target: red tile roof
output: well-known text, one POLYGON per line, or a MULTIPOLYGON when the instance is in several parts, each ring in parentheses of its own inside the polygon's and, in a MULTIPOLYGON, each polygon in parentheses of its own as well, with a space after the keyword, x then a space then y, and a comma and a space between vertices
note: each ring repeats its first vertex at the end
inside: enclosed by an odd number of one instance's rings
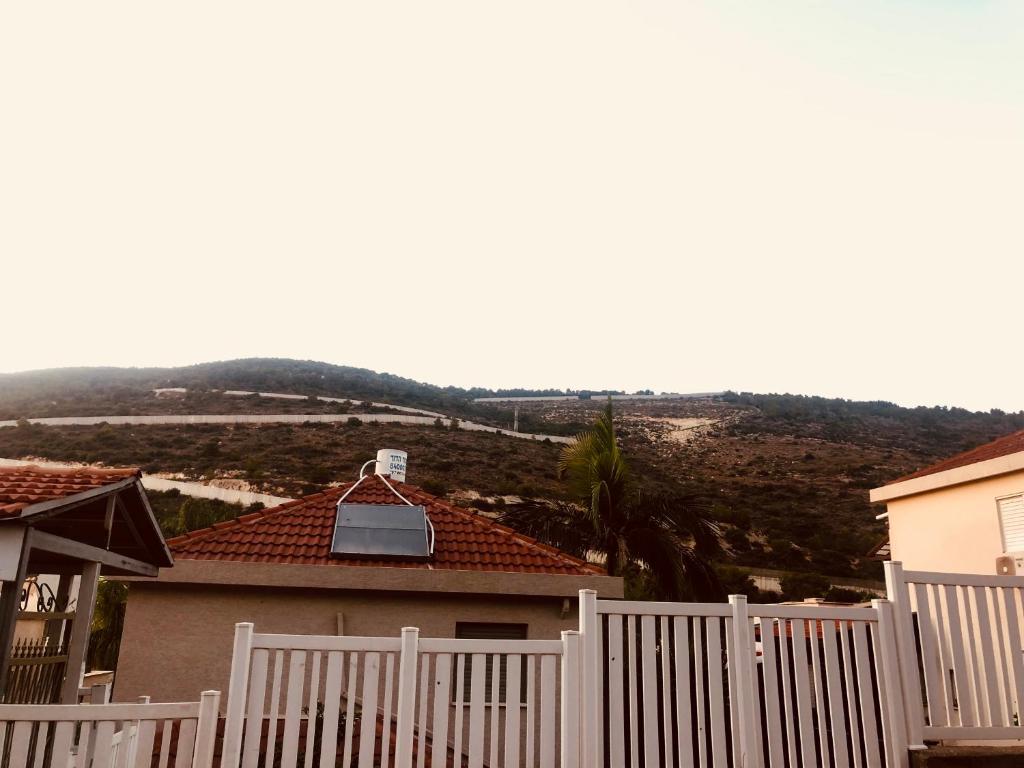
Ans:
MULTIPOLYGON (((803 621, 803 631, 805 639, 812 636, 812 621, 814 626, 814 632, 818 639, 824 639, 825 627, 831 625, 832 631, 838 634, 843 631, 842 621, 836 620, 819 620, 797 619, 795 620, 773 622, 773 633, 776 638, 781 636, 780 625, 785 624, 786 637, 792 639, 794 635, 793 625, 797 621, 803 621)), ((762 627, 772 619, 762 619, 761 624, 755 627, 755 640, 762 641, 762 627)))
MULTIPOLYGON (((435 553, 430 561, 379 560, 331 556, 331 548, 338 500, 352 484, 332 489, 171 539, 167 543, 176 559, 299 564, 334 566, 388 567, 585 575, 604 574, 604 569, 571 556, 479 515, 451 505, 413 486, 390 481, 395 488, 412 503, 424 505, 436 533, 435 553)), ((376 475, 368 477, 345 498, 346 503, 381 504, 403 504, 376 475)))
POLYGON ((27 507, 43 502, 67 497, 122 481, 127 478, 142 475, 138 469, 130 468, 106 469, 88 467, 64 469, 29 466, 0 467, 0 518, 17 516, 27 507))
POLYGON ((891 481, 888 485, 953 469, 988 460, 997 458, 1024 451, 1024 430, 1022 430, 941 461, 917 471, 891 481))

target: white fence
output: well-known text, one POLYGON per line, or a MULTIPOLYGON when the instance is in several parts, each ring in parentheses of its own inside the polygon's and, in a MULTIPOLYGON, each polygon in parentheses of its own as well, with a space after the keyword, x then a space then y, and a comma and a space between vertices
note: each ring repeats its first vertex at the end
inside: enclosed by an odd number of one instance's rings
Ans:
POLYGON ((454 768, 579 766, 579 637, 577 632, 564 632, 561 640, 464 640, 419 638, 417 629, 405 628, 401 638, 271 635, 254 633, 252 624, 239 624, 236 629, 221 768, 282 768, 387 767, 454 768))
MULTIPOLYGON (((885 571, 891 601, 874 600, 869 608, 804 605, 751 605, 740 595, 723 604, 599 601, 591 590, 580 593, 580 631, 563 632, 560 640, 474 640, 422 638, 413 627, 392 638, 256 634, 251 623, 236 626, 220 768, 581 768, 655 768, 659 766, 717 768, 907 768, 910 749, 938 739, 1004 739, 1024 736, 1020 721, 1024 692, 1024 578, 907 572, 894 562, 885 571)), ((213 768, 219 694, 208 691, 197 704, 0 705, 0 768, 213 768)))
POLYGON ((212 768, 219 706, 219 692, 204 692, 200 702, 155 704, 0 705, 0 768, 212 768))
POLYGON ((898 676, 891 606, 876 600, 870 608, 834 608, 814 606, 748 605, 744 596, 731 597, 730 605, 601 601, 590 591, 581 595, 581 623, 583 638, 583 764, 633 768, 669 765, 711 767, 841 766, 847 768, 907 765, 904 713, 898 687, 892 688, 886 681, 898 676))
POLYGON ((910 749, 923 747, 926 740, 1017 738, 1024 695, 1023 579, 906 572, 890 563, 886 575, 892 601, 874 600, 869 608, 804 605, 749 605, 744 596, 732 596, 728 604, 599 601, 591 590, 580 594, 580 632, 563 632, 561 640, 467 640, 419 638, 417 629, 407 628, 399 639, 255 634, 251 624, 237 625, 221 768, 371 768, 479 768, 680 767, 721 768, 907 768, 910 749))
POLYGON ((914 744, 929 739, 1022 739, 1021 707, 1024 702, 1024 635, 1022 631, 1024 577, 970 575, 905 571, 899 563, 886 563, 887 586, 896 611, 910 739, 914 744))

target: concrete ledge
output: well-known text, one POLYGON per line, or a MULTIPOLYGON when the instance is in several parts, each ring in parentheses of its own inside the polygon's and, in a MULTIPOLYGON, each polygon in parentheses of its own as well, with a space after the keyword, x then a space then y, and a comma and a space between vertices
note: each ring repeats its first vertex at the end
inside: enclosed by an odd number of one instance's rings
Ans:
POLYGON ((161 569, 158 579, 146 579, 150 583, 238 585, 270 587, 294 587, 308 589, 335 589, 413 592, 443 592, 460 594, 513 595, 576 598, 580 589, 594 589, 600 598, 609 599, 622 598, 624 587, 622 578, 596 575, 566 575, 391 567, 366 567, 262 563, 176 559, 173 568, 161 569))
POLYGON ((1024 746, 941 746, 910 752, 910 764, 912 768, 1019 768, 1024 765, 1024 746))

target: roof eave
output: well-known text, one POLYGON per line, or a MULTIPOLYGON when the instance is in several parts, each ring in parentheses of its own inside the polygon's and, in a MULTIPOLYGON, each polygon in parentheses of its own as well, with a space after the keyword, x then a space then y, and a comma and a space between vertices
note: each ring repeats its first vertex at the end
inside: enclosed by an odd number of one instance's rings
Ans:
POLYGON ((1018 452, 902 481, 892 483, 870 491, 869 498, 872 503, 884 502, 954 486, 986 479, 1001 475, 1024 470, 1024 451, 1018 452))
POLYGON ((139 476, 133 475, 111 483, 75 494, 30 505, 19 510, 16 515, 0 518, 0 524, 18 523, 32 525, 35 521, 43 520, 95 501, 117 495, 134 487, 139 496, 141 506, 147 522, 155 533, 149 543, 154 547, 147 561, 159 568, 168 568, 173 566, 173 557, 163 537, 139 476))

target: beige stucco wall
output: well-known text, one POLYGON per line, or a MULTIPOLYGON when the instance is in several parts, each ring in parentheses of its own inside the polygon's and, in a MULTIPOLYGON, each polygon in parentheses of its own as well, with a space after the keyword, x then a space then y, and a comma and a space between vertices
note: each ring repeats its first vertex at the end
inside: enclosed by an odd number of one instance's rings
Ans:
POLYGON ((1024 491, 1024 470, 887 501, 887 507, 893 560, 901 561, 907 570, 995 574, 995 561, 1003 552, 996 498, 1024 491))
POLYGON ((577 599, 554 596, 486 595, 254 587, 250 586, 135 583, 131 584, 114 693, 116 701, 131 701, 140 695, 150 695, 153 701, 196 701, 202 690, 220 689, 226 697, 235 622, 253 621, 257 632, 307 634, 337 634, 339 612, 343 617, 345 635, 397 636, 403 626, 418 626, 424 636, 454 637, 457 621, 527 623, 529 639, 557 639, 562 630, 578 628, 577 599))

